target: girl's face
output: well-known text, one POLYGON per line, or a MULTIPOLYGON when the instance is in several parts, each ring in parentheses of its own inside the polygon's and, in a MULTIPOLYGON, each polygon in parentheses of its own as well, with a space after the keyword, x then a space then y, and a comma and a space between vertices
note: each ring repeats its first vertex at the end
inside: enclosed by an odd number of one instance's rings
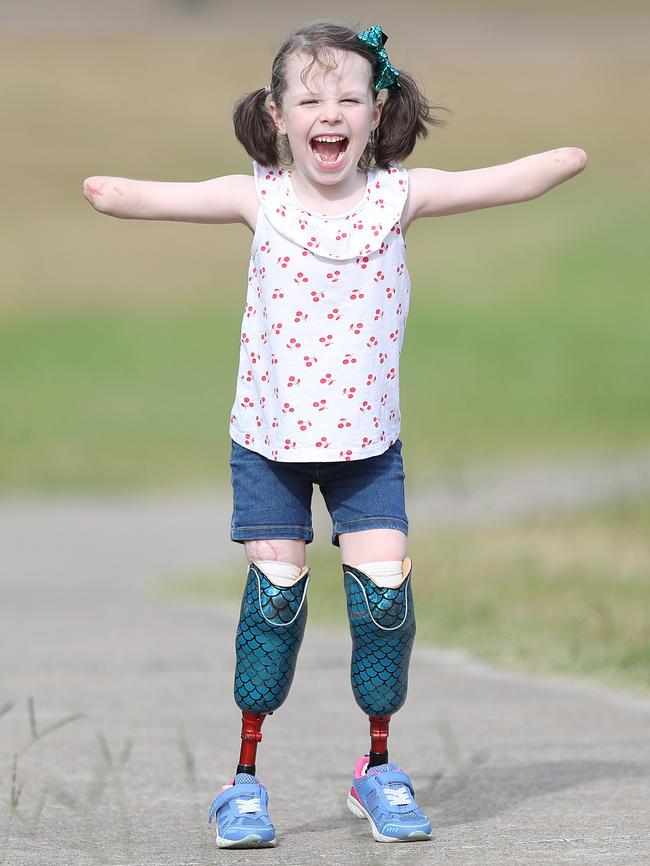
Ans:
POLYGON ((331 53, 336 67, 330 70, 315 62, 305 76, 300 77, 312 59, 301 52, 287 57, 285 72, 286 87, 281 108, 271 101, 269 109, 279 132, 287 135, 296 170, 317 185, 334 186, 356 172, 359 161, 367 145, 370 134, 379 124, 382 106, 371 84, 371 68, 369 62, 356 53, 336 50, 331 53))

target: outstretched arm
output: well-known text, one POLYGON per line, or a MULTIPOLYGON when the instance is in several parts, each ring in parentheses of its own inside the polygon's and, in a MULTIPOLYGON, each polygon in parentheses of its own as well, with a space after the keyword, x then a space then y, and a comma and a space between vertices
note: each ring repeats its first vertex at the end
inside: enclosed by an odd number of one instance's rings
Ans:
POLYGON ((233 223, 242 222, 254 227, 258 204, 253 177, 244 175, 231 175, 195 183, 146 181, 115 177, 90 177, 84 181, 83 192, 88 201, 100 212, 116 217, 129 219, 167 220, 208 223, 233 223))
POLYGON ((509 163, 473 170, 453 172, 422 168, 409 171, 409 197, 402 222, 407 225, 413 220, 420 217, 440 216, 531 200, 576 175, 586 167, 587 154, 579 148, 566 147, 528 156, 509 163))

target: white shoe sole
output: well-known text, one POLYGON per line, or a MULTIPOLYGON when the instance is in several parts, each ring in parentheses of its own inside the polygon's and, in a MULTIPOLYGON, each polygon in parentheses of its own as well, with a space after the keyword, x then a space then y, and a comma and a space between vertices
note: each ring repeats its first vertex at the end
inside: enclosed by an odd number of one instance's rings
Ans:
POLYGON ((239 840, 232 840, 220 837, 217 831, 216 838, 216 845, 220 848, 251 848, 276 847, 276 839, 268 840, 264 840, 257 834, 251 834, 239 840))
POLYGON ((430 840, 433 834, 418 830, 414 831, 406 837, 401 839, 385 835, 379 832, 370 815, 356 798, 349 794, 347 801, 347 805, 350 811, 356 816, 360 818, 366 818, 369 822, 371 826, 374 839, 379 842, 393 843, 430 840))

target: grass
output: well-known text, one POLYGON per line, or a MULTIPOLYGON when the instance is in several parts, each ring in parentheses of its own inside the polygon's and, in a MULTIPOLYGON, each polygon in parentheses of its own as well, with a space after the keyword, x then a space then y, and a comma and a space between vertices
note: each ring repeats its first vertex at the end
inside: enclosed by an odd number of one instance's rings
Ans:
MULTIPOLYGON (((414 582, 419 644, 468 650, 476 657, 518 670, 575 676, 650 695, 650 499, 624 501, 570 517, 541 519, 472 528, 437 530, 426 538, 411 537, 409 546, 414 565, 414 582)), ((313 621, 340 630, 347 629, 338 552, 315 544, 309 555, 313 578, 310 585, 310 616, 313 621)), ((230 573, 177 579, 168 585, 170 592, 213 600, 240 597, 242 575, 230 573)))
MULTIPOLYGON (((188 30, 173 34, 93 36, 18 36, 2 40, 0 67, 6 92, 2 229, 5 247, 0 264, 0 489, 123 487, 204 483, 223 479, 249 239, 240 227, 147 224, 107 219, 92 212, 80 195, 81 178, 95 172, 190 180, 251 167, 230 133, 232 100, 267 77, 271 46, 262 39, 254 49, 247 31, 196 34, 188 30), (235 83, 216 87, 217 59, 226 68, 240 70, 235 83)), ((519 23, 509 47, 464 50, 449 18, 444 51, 431 54, 428 40, 413 39, 407 59, 433 99, 456 110, 449 127, 421 144, 411 162, 455 169, 501 161, 558 144, 581 143, 590 153, 590 168, 580 178, 533 203, 416 224, 409 235, 409 256, 414 292, 403 358, 403 432, 413 476, 424 483, 438 467, 517 456, 645 448, 649 440, 650 307, 644 251, 648 231, 646 153, 650 144, 650 126, 635 108, 644 102, 647 64, 619 33, 605 54, 596 50, 600 34, 548 57, 522 51, 530 33, 519 23), (635 143, 622 153, 620 129, 635 143)))

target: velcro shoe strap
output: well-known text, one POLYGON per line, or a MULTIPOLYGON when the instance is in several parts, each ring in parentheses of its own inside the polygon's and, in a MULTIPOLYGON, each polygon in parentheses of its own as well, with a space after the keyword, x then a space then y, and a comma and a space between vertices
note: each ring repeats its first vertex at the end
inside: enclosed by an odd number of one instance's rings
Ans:
POLYGON ((382 788, 391 783, 397 783, 405 785, 409 790, 412 796, 414 794, 413 785, 409 777, 402 771, 399 770, 395 771, 390 771, 383 773, 371 773, 370 775, 378 780, 382 788))
POLYGON ((259 797, 261 802, 263 802, 263 793, 266 789, 260 784, 236 784, 221 792, 214 800, 211 807, 209 815, 209 823, 211 823, 212 819, 221 807, 235 798, 239 798, 244 795, 251 794, 256 797, 259 797))

